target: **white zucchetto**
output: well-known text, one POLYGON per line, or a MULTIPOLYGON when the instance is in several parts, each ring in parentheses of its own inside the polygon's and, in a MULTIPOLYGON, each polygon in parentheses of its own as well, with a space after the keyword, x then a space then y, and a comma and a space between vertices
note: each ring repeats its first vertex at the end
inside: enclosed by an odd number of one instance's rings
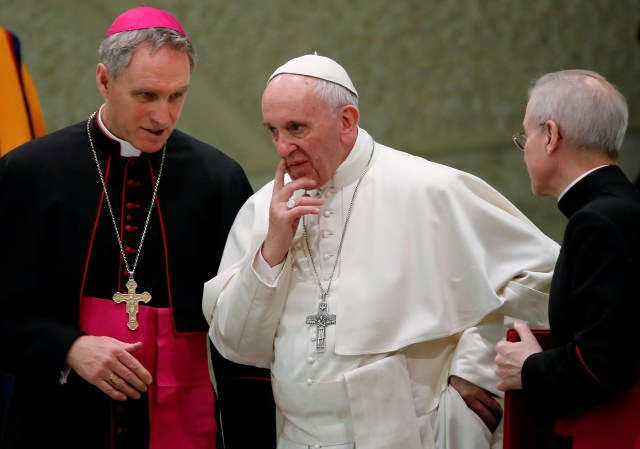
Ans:
POLYGON ((272 80, 276 76, 282 74, 293 74, 313 77, 335 83, 344 87, 357 96, 359 96, 352 82, 345 69, 335 61, 329 58, 315 54, 308 54, 290 60, 275 70, 266 83, 272 80))

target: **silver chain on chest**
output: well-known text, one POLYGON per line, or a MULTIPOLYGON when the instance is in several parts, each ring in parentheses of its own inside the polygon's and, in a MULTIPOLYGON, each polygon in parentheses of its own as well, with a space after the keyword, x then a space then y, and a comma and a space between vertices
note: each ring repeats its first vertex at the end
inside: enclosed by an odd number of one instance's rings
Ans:
POLYGON ((346 217, 345 222, 338 247, 334 264, 328 281, 328 285, 326 291, 323 287, 317 270, 314 261, 308 239, 307 225, 306 216, 303 216, 302 222, 303 226, 303 235, 316 282, 321 292, 321 299, 325 300, 329 293, 336 269, 339 262, 343 244, 350 218, 351 214, 359 187, 368 169, 374 154, 375 146, 375 140, 372 145, 372 148, 370 156, 358 180, 353 193, 346 217))
POLYGON ((118 229, 118 227, 108 193, 106 183, 100 165, 95 147, 92 138, 90 130, 90 124, 96 113, 94 112, 87 121, 86 127, 88 137, 104 193, 108 208, 124 263, 131 280, 137 266, 143 244, 146 234, 156 197, 160 181, 166 154, 166 141, 163 147, 163 151, 159 170, 145 223, 138 248, 136 252, 136 256, 132 268, 130 269, 122 241, 118 229))

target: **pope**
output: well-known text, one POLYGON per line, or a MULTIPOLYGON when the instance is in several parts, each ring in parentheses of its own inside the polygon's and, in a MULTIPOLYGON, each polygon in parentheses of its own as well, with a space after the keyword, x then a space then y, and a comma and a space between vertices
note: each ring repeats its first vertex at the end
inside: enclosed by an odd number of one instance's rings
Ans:
POLYGON ((253 195, 240 210, 227 242, 219 272, 205 287, 203 309, 210 326, 209 334, 217 349, 230 360, 272 370, 273 395, 284 419, 279 448, 300 449, 315 445, 337 449, 439 448, 466 449, 500 447, 501 394, 496 388, 494 345, 504 336, 506 317, 517 317, 535 326, 546 326, 547 294, 558 247, 505 198, 478 177, 387 147, 359 126, 358 92, 344 68, 329 57, 308 54, 291 60, 272 72, 262 97, 263 121, 280 159, 274 179, 253 195))

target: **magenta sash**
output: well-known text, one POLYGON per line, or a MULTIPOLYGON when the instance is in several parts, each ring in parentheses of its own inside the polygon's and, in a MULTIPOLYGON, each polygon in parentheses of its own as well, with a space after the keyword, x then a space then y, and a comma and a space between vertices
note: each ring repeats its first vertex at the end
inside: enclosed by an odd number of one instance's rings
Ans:
POLYGON ((133 354, 153 376, 152 384, 148 387, 150 431, 149 449, 216 449, 216 427, 213 392, 209 374, 207 351, 207 335, 203 332, 179 334, 174 332, 170 308, 159 309, 141 306, 137 318, 140 324, 137 330, 132 331, 127 328, 128 317, 124 305, 108 300, 83 296, 81 303, 80 328, 91 336, 109 336, 128 343, 143 342, 142 349, 133 354))

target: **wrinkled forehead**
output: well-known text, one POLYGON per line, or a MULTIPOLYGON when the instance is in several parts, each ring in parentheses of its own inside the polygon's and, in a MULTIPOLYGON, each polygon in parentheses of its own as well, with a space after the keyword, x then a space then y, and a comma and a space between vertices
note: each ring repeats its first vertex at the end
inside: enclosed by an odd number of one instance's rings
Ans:
POLYGON ((277 105, 281 107, 287 106, 291 108, 298 106, 308 106, 315 103, 319 103, 315 94, 315 90, 317 86, 317 80, 311 77, 299 75, 283 74, 275 77, 268 83, 263 94, 262 101, 263 107, 268 104, 277 105))
POLYGON ((270 81, 266 88, 262 98, 262 113, 264 122, 273 125, 280 125, 293 122, 300 123, 311 123, 331 115, 331 109, 329 105, 319 100, 315 93, 316 81, 312 78, 304 76, 287 74, 277 76, 270 81))

